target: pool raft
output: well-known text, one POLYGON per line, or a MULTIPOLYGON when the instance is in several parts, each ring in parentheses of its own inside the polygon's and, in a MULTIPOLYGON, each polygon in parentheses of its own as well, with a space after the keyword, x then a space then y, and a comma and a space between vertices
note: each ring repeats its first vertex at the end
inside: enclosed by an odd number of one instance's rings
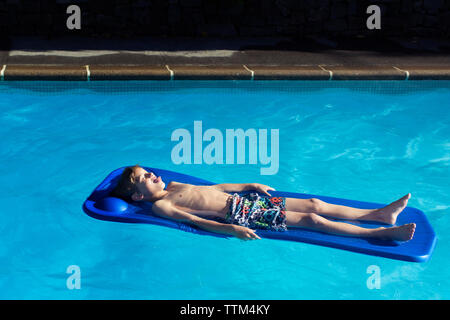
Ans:
MULTIPOLYGON (((399 260, 414 262, 425 262, 430 259, 436 243, 436 235, 426 216, 422 211, 412 207, 406 207, 397 219, 397 225, 416 223, 416 230, 413 239, 405 242, 381 240, 377 239, 348 237, 326 234, 321 232, 298 228, 292 228, 282 232, 258 229, 257 234, 262 238, 295 241, 341 249, 359 253, 399 260)), ((83 210, 91 217, 102 220, 130 223, 142 223, 153 224, 177 229, 198 234, 225 238, 229 237, 222 234, 210 232, 182 222, 162 218, 152 213, 152 202, 136 202, 128 203, 122 200, 109 196, 125 167, 121 167, 111 172, 94 190, 83 204, 83 210)), ((384 204, 375 203, 352 200, 316 195, 290 192, 270 191, 273 196, 279 196, 305 199, 310 198, 317 198, 329 203, 367 209, 384 207, 384 204)), ((216 183, 188 175, 162 169, 143 167, 146 171, 151 171, 160 176, 167 185, 172 181, 197 185, 212 185, 216 183)), ((344 221, 368 228, 378 227, 381 225, 372 222, 344 221)))

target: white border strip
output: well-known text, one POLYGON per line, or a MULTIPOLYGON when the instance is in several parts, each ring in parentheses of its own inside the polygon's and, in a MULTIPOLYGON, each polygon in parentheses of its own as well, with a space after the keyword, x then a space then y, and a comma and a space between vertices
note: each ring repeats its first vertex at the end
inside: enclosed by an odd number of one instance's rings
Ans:
POLYGON ((87 77, 87 81, 90 81, 90 72, 89 65, 84 66, 86 67, 87 77))
POLYGON ((174 80, 174 74, 173 70, 170 69, 168 65, 166 65, 166 67, 170 74, 170 80, 174 80))
POLYGON ((322 65, 318 65, 322 70, 329 73, 329 79, 327 80, 332 80, 333 78, 333 72, 330 70, 325 69, 322 65))
POLYGON ((254 71, 250 69, 245 65, 243 65, 244 68, 251 73, 251 79, 253 82, 254 78, 254 71))
POLYGON ((409 80, 409 75, 410 77, 409 71, 400 69, 400 68, 394 66, 392 67, 399 71, 404 72, 405 72, 406 75, 405 80, 409 80))
POLYGON ((0 80, 3 81, 4 81, 4 74, 7 66, 6 64, 4 65, 3 66, 0 72, 0 80))

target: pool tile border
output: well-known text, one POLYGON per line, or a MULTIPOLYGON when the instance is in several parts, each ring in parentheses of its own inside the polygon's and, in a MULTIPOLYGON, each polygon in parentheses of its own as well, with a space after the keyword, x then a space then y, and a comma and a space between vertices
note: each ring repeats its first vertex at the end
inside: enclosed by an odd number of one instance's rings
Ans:
POLYGON ((130 66, 123 65, 119 66, 111 65, 89 65, 90 75, 90 80, 171 80, 171 75, 170 70, 165 66, 142 66, 128 65, 130 66))
POLYGON ((225 66, 227 65, 211 66, 185 65, 171 65, 169 66, 173 73, 173 80, 252 80, 252 73, 242 65, 233 65, 225 66))
POLYGON ((249 68, 254 71, 254 80, 329 80, 329 73, 318 66, 268 66, 248 65, 249 68))
POLYGON ((78 81, 82 81, 87 79, 87 74, 85 66, 77 66, 55 65, 47 65, 43 66, 31 65, 6 65, 3 77, 4 81, 11 80, 59 80, 78 81))
POLYGON ((407 70, 409 74, 409 80, 450 80, 450 66, 437 68, 429 68, 425 66, 399 66, 397 67, 403 70, 407 70))
POLYGON ((110 80, 450 80, 450 66, 433 67, 429 66, 408 66, 404 65, 394 66, 377 65, 371 66, 344 66, 340 65, 294 66, 280 66, 247 64, 247 65, 121 65, 81 65, 77 66, 69 65, 5 65, 1 66, 0 80, 79 80, 83 81, 110 80))
POLYGON ((354 67, 338 66, 325 66, 323 67, 332 72, 332 79, 335 80, 407 80, 405 72, 399 70, 394 67, 380 66, 367 66, 355 68, 354 67))

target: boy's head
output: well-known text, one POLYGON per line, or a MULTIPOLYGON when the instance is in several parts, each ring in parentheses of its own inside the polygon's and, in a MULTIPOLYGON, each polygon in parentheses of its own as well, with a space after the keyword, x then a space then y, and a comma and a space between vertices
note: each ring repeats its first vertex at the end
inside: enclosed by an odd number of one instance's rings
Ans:
POLYGON ((161 178, 156 176, 152 172, 148 172, 138 165, 125 168, 119 180, 117 185, 112 192, 111 195, 122 199, 126 201, 140 201, 144 200, 151 201, 160 191, 164 190, 165 185, 161 178))

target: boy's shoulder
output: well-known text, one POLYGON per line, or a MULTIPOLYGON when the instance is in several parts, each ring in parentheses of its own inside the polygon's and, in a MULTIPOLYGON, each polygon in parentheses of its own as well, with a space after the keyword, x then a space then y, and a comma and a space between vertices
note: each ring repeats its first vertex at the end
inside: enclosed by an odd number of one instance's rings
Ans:
POLYGON ((161 209, 166 208, 166 209, 172 206, 172 202, 170 200, 166 199, 160 199, 153 202, 152 207, 155 209, 161 209))
POLYGON ((186 185, 188 184, 178 182, 176 181, 170 181, 167 185, 168 189, 170 187, 177 186, 186 185))

